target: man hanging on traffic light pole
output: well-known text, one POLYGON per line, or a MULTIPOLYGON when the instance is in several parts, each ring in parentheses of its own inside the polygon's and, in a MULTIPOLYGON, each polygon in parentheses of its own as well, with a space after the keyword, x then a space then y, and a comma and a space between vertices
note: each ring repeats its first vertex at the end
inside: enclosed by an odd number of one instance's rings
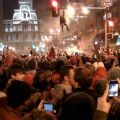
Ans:
POLYGON ((60 17, 60 24, 61 30, 62 32, 65 25, 68 32, 69 31, 70 31, 68 26, 66 22, 64 10, 63 13, 60 17))

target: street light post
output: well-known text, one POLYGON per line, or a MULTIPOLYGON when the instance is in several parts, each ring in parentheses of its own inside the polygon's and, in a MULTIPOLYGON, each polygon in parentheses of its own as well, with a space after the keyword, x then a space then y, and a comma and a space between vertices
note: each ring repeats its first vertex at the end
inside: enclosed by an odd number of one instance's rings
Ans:
POLYGON ((109 45, 108 41, 109 43, 108 38, 108 31, 109 33, 108 28, 108 19, 112 17, 112 13, 111 15, 109 8, 110 8, 111 5, 112 7, 112 0, 101 0, 101 6, 104 7, 105 7, 105 49, 106 47, 108 51, 109 47, 109 45))
POLYGON ((105 19, 105 48, 107 48, 107 19, 105 19))

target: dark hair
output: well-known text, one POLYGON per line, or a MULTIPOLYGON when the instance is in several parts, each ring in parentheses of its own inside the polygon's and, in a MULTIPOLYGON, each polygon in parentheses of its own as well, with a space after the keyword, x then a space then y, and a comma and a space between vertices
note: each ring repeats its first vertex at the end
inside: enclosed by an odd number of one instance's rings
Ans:
POLYGON ((39 110, 33 110, 32 112, 24 116, 22 120, 57 120, 55 116, 56 115, 54 115, 51 113, 45 112, 47 111, 39 110))
POLYGON ((95 111, 95 107, 94 100, 91 96, 86 93, 82 92, 77 92, 75 93, 71 94, 73 95, 68 96, 64 103, 62 107, 62 116, 63 120, 92 120, 93 118, 94 113, 95 111))
POLYGON ((95 67, 90 63, 88 63, 84 65, 85 67, 91 71, 94 76, 95 71, 95 67))
POLYGON ((64 77, 69 75, 69 70, 74 68, 70 65, 65 65, 63 66, 62 66, 60 70, 60 74, 61 80, 64 80, 64 77))
POLYGON ((106 87, 108 81, 106 80, 97 80, 94 86, 95 91, 96 91, 99 96, 102 96, 105 91, 106 87))
POLYGON ((62 60, 57 60, 55 63, 55 69, 58 73, 60 71, 61 67, 65 65, 65 62, 62 60))
POLYGON ((75 80, 83 89, 87 89, 91 86, 92 82, 93 75, 91 71, 85 67, 80 67, 76 69, 75 72, 75 77, 74 75, 75 80))
POLYGON ((23 67, 21 65, 17 64, 14 64, 9 67, 7 72, 8 78, 11 78, 11 75, 16 75, 18 73, 24 73, 25 71, 23 67))
POLYGON ((44 61, 42 64, 43 70, 50 70, 51 68, 51 66, 49 62, 48 61, 44 61))
POLYGON ((35 69, 36 65, 36 63, 33 59, 29 61, 28 61, 27 65, 29 70, 31 70, 35 69))

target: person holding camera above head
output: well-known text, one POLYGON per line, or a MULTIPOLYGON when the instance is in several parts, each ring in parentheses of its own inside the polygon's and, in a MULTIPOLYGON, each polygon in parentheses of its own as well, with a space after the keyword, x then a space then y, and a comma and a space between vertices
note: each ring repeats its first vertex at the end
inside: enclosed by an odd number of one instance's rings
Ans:
POLYGON ((47 104, 48 105, 49 104, 53 104, 49 102, 46 103, 46 102, 42 100, 36 109, 35 109, 31 112, 25 115, 22 119, 23 120, 57 120, 56 116, 52 113, 52 111, 47 110, 51 107, 49 105, 48 109, 45 109, 44 105, 47 104))
MULTIPOLYGON (((104 95, 98 98, 98 103, 97 103, 97 110, 96 110, 96 113, 95 113, 94 120, 119 120, 120 119, 120 111, 117 112, 117 108, 116 111, 114 111, 114 116, 113 115, 110 115, 110 112, 113 106, 112 106, 113 104, 112 103, 114 103, 114 100, 120 104, 120 98, 119 97, 115 97, 112 99, 112 101, 108 102, 108 96, 109 96, 109 89, 111 89, 109 88, 109 84, 106 85, 106 89, 103 95, 104 95), (115 114, 115 112, 117 112, 117 113, 115 114)), ((117 81, 120 87, 120 79, 119 78, 117 78, 117 81)))
POLYGON ((120 88, 119 84, 120 78, 120 67, 114 67, 110 69, 108 73, 108 78, 110 85, 109 84, 110 89, 109 87, 110 91, 109 92, 111 99, 112 97, 114 101, 113 102, 111 105, 111 106, 108 116, 108 120, 119 120, 120 118, 120 102, 118 101, 118 97, 116 97, 120 95, 120 88))
POLYGON ((120 120, 120 99, 119 95, 120 81, 120 69, 119 67, 115 67, 111 69, 108 74, 109 84, 106 85, 106 89, 104 93, 101 97, 98 98, 97 108, 94 118, 94 120, 120 120), (109 102, 108 100, 109 97, 109 102))

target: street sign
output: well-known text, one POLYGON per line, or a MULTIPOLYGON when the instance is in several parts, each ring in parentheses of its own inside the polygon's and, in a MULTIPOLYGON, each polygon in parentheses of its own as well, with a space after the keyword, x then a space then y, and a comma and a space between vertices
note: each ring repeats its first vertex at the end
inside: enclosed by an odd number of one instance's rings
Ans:
POLYGON ((101 0, 101 6, 104 7, 108 7, 112 6, 112 0, 101 0))

